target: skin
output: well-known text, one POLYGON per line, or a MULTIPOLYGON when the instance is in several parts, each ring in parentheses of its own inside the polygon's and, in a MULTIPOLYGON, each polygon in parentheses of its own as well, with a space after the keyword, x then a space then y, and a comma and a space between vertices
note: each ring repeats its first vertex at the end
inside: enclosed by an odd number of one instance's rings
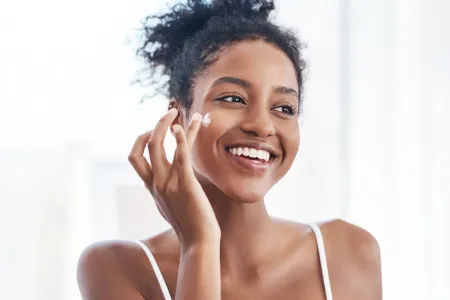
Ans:
MULTIPOLYGON (((307 225, 278 219, 269 216, 263 200, 264 196, 289 170, 298 151, 300 140, 298 117, 298 86, 293 66, 287 56, 275 46, 262 41, 245 41, 231 46, 219 55, 217 61, 196 81, 193 91, 193 103, 189 112, 174 99, 170 100, 176 109, 165 115, 154 130, 139 137, 130 154, 130 161, 150 191, 163 217, 172 225, 172 229, 143 241, 155 256, 173 299, 287 299, 304 299, 321 300, 325 298, 317 247, 314 235, 307 225), (263 143, 271 147, 276 157, 265 172, 246 169, 235 163, 224 148, 235 143, 245 143, 250 141, 263 143), (165 132, 171 127, 178 144, 173 165, 166 161, 162 144, 165 132), (210 114, 212 122, 207 128, 201 125, 197 114, 210 114), (143 161, 142 154, 147 147, 151 162, 143 161), (290 114, 290 108, 294 108, 294 115, 290 114)), ((123 241, 109 241, 93 244, 83 252, 79 262, 78 280, 83 300, 119 299, 164 299, 150 263, 142 250, 134 243, 123 241)), ((324 240, 333 295, 334 299, 381 300, 381 275, 379 246, 373 236, 365 230, 341 220, 331 220, 320 224, 324 240)))

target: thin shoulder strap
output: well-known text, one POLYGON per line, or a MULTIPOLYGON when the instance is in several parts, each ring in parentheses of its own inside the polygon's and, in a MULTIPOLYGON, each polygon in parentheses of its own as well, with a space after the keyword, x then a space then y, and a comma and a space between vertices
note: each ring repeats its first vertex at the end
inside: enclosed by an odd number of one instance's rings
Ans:
POLYGON ((321 268, 326 298, 327 300, 331 300, 333 299, 332 295, 328 269, 325 250, 322 233, 318 225, 312 223, 307 225, 309 225, 309 226, 313 231, 315 235, 317 244, 318 251, 321 268))
POLYGON ((147 256, 153 269, 156 276, 158 282, 160 286, 165 300, 172 300, 167 286, 161 272, 153 255, 146 245, 140 241, 136 240, 138 241, 135 241, 143 250, 147 256))

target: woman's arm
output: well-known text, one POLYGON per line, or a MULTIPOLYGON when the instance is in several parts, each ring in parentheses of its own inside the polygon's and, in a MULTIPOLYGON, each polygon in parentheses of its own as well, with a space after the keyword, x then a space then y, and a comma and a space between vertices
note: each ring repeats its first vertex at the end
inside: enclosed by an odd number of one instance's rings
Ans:
POLYGON ((336 220, 328 235, 330 239, 334 239, 333 243, 335 247, 334 251, 335 269, 330 271, 338 276, 331 277, 331 283, 333 291, 339 299, 358 300, 362 299, 367 300, 382 300, 382 284, 380 246, 372 234, 361 228, 350 223, 340 220, 336 220), (333 282, 340 282, 340 284, 333 287, 333 282))
POLYGON ((143 296, 139 291, 125 276, 119 265, 117 257, 114 253, 114 249, 115 245, 111 243, 97 243, 86 248, 83 252, 78 262, 77 277, 78 284, 80 291, 83 300, 144 300, 143 296))
POLYGON ((382 286, 381 263, 380 249, 378 243, 374 237, 369 233, 359 228, 353 248, 357 251, 354 252, 355 278, 355 282, 353 292, 352 299, 382 300, 382 286))
POLYGON ((202 116, 197 113, 193 113, 190 124, 185 130, 179 123, 178 110, 173 107, 162 117, 153 130, 138 137, 129 155, 129 160, 151 194, 161 214, 174 230, 181 246, 181 254, 176 294, 176 300, 219 300, 221 296, 220 281, 220 228, 210 203, 200 183, 196 177, 192 166, 190 150, 194 142, 200 127, 202 116), (165 135, 171 125, 177 143, 177 147, 172 162, 167 161, 164 146, 165 135), (148 147, 150 162, 142 155, 148 147))
POLYGON ((220 257, 220 237, 217 241, 194 245, 187 247, 181 251, 181 257, 177 283, 176 300, 189 300, 193 299, 200 300, 217 300, 221 298, 220 257))
MULTIPOLYGON (((79 260, 77 274, 78 283, 81 294, 83 300, 162 300, 161 289, 156 279, 147 281, 146 294, 142 294, 136 283, 131 281, 123 268, 124 264, 130 266, 130 261, 123 259, 122 254, 133 250, 123 243, 111 241, 96 243, 84 250, 79 260)), ((211 241, 198 243, 182 247, 177 283, 174 300, 219 300, 221 295, 220 290, 220 237, 211 241)))

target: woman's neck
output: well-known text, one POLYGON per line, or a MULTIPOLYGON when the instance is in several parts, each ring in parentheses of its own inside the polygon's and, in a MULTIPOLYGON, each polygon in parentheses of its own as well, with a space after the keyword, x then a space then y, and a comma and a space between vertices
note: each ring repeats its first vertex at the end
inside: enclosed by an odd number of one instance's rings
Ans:
POLYGON ((270 255, 272 240, 275 236, 275 231, 276 225, 272 220, 268 213, 263 199, 254 203, 244 203, 241 201, 234 200, 227 196, 215 186, 210 183, 208 184, 202 184, 204 190, 212 206, 221 230, 221 256, 222 274, 229 273, 235 273, 239 270, 253 270, 257 271, 261 265, 265 263, 270 255))

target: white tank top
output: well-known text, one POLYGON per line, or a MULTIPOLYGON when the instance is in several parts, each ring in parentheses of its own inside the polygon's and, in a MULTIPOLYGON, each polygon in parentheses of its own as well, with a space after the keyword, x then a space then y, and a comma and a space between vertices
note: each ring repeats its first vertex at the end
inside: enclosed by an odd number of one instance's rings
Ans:
MULTIPOLYGON (((316 239, 318 252, 321 268, 323 283, 325 290, 326 300, 333 300, 332 295, 330 282, 327 263, 325 249, 322 234, 320 228, 315 224, 312 223, 308 226, 313 230, 316 239)), ((160 286, 165 300, 172 300, 170 293, 160 270, 156 261, 153 255, 146 245, 140 241, 135 241, 143 250, 147 256, 154 271, 158 282, 160 286)))

